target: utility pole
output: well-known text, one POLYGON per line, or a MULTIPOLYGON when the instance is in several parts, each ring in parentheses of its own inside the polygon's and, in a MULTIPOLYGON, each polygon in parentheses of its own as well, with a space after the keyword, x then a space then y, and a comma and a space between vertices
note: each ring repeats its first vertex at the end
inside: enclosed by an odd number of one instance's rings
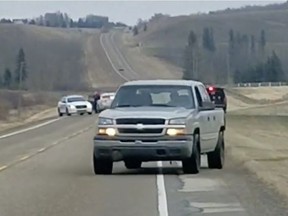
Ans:
POLYGON ((230 54, 228 51, 227 55, 227 59, 226 57, 227 61, 226 64, 227 62, 227 84, 230 85, 231 83, 231 76, 230 69, 231 71, 230 66, 230 54))
POLYGON ((24 62, 21 62, 20 65, 19 77, 18 90, 18 103, 17 107, 18 111, 18 118, 21 118, 22 104, 22 96, 21 92, 22 88, 22 82, 23 72, 24 62))

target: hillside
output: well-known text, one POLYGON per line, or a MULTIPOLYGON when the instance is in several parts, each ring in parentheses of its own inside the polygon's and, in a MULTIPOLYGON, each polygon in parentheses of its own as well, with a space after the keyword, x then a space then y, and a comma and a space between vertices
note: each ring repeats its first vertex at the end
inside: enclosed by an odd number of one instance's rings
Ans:
MULTIPOLYGON (((27 66, 28 76, 26 83, 28 91, 20 92, 22 100, 23 111, 28 111, 35 107, 35 111, 47 107, 54 106, 58 99, 63 95, 71 93, 77 93, 85 91, 84 95, 91 91, 91 88, 114 87, 118 85, 122 81, 114 71, 101 46, 100 39, 100 30, 90 29, 68 29, 39 27, 30 25, 0 24, 0 75, 2 78, 6 67, 13 73, 16 67, 16 57, 20 48, 23 48, 25 53, 27 66)), ((10 90, 0 89, 0 121, 17 116, 16 110, 18 103, 19 92, 10 90)))
MULTIPOLYGON (((5 68, 9 68, 13 72, 15 69, 16 57, 20 48, 23 48, 26 56, 28 74, 27 85, 29 90, 70 90, 87 89, 89 86, 91 81, 88 77, 87 53, 87 42, 94 38, 98 39, 100 34, 100 30, 88 30, 49 28, 26 25, 18 25, 0 24, 0 75, 4 73, 5 68)), ((95 51, 92 58, 97 59, 97 51, 95 51)))
MULTIPOLYGON (((217 81, 226 79, 227 75, 227 52, 229 36, 229 30, 233 29, 235 33, 238 32, 249 36, 254 35, 257 43, 260 37, 261 30, 265 30, 266 34, 266 56, 270 55, 274 49, 282 62, 283 70, 288 71, 287 51, 288 45, 288 30, 287 26, 288 10, 287 4, 283 4, 283 6, 274 8, 270 6, 268 7, 260 7, 237 10, 233 12, 220 12, 207 14, 186 16, 170 17, 164 16, 157 19, 153 19, 148 22, 148 27, 146 32, 140 31, 139 35, 135 37, 137 41, 141 43, 147 54, 164 59, 176 65, 183 67, 184 62, 183 58, 185 46, 186 46, 189 33, 192 29, 196 34, 200 45, 201 43, 203 29, 212 27, 214 32, 214 38, 217 52, 217 56, 214 62, 217 62, 216 75, 212 81, 217 81)), ((202 71, 202 73, 206 73, 206 77, 212 75, 202 71)), ((205 61, 203 65, 208 64, 205 61)))

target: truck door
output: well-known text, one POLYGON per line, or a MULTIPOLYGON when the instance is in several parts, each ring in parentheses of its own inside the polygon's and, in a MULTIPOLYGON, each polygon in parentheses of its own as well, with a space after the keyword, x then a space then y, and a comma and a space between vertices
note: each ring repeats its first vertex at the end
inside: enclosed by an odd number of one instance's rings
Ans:
POLYGON ((199 113, 201 121, 203 125, 203 134, 200 127, 200 135, 202 144, 201 144, 203 152, 210 151, 214 149, 216 144, 215 139, 217 142, 218 135, 218 131, 216 134, 215 131, 215 123, 216 121, 215 110, 212 109, 212 110, 207 107, 203 107, 206 105, 203 102, 211 102, 209 95, 206 90, 204 86, 200 85, 196 87, 195 88, 196 95, 200 95, 199 100, 203 101, 199 103, 199 107, 203 108, 199 113))
MULTIPOLYGON (((201 148, 201 152, 206 152, 208 147, 207 138, 208 140, 208 124, 207 120, 208 114, 206 111, 201 111, 199 110, 198 114, 198 118, 200 129, 200 136, 201 148)), ((200 92, 199 88, 196 85, 195 90, 196 97, 197 99, 198 107, 201 108, 203 107, 203 99, 200 92)))

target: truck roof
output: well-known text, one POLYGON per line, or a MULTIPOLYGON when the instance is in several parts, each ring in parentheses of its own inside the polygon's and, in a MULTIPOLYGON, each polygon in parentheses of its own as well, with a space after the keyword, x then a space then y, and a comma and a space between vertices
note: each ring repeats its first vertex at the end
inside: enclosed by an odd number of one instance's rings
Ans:
POLYGON ((203 83, 197 81, 191 80, 165 80, 157 79, 155 80, 143 80, 129 81, 123 84, 123 86, 136 85, 178 85, 193 86, 198 85, 203 83))

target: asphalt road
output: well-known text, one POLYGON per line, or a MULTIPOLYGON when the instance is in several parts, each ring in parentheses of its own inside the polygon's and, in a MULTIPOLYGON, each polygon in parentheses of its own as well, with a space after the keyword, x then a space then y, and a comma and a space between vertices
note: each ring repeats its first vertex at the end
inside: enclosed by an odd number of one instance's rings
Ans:
MULTIPOLYGON (((53 120, 44 124, 31 126, 20 133, 15 131, 5 135, 0 135, 0 216, 93 216, 113 216, 196 216, 200 215, 217 216, 267 216, 287 216, 287 211, 280 197, 271 190, 262 184, 240 166, 227 157, 225 170, 209 170, 204 157, 202 157, 202 169, 199 175, 184 175, 178 163, 145 163, 143 168, 136 170, 127 170, 122 162, 114 163, 113 175, 94 175, 92 171, 92 139, 94 134, 96 115, 90 116, 68 116, 53 120)), ((112 56, 115 50, 115 44, 109 43, 109 35, 105 35, 105 47, 112 56)), ((117 61, 110 57, 117 68, 117 61)), ((232 125, 237 128, 237 121, 232 125)), ((129 79, 134 77, 130 72, 129 79)))

